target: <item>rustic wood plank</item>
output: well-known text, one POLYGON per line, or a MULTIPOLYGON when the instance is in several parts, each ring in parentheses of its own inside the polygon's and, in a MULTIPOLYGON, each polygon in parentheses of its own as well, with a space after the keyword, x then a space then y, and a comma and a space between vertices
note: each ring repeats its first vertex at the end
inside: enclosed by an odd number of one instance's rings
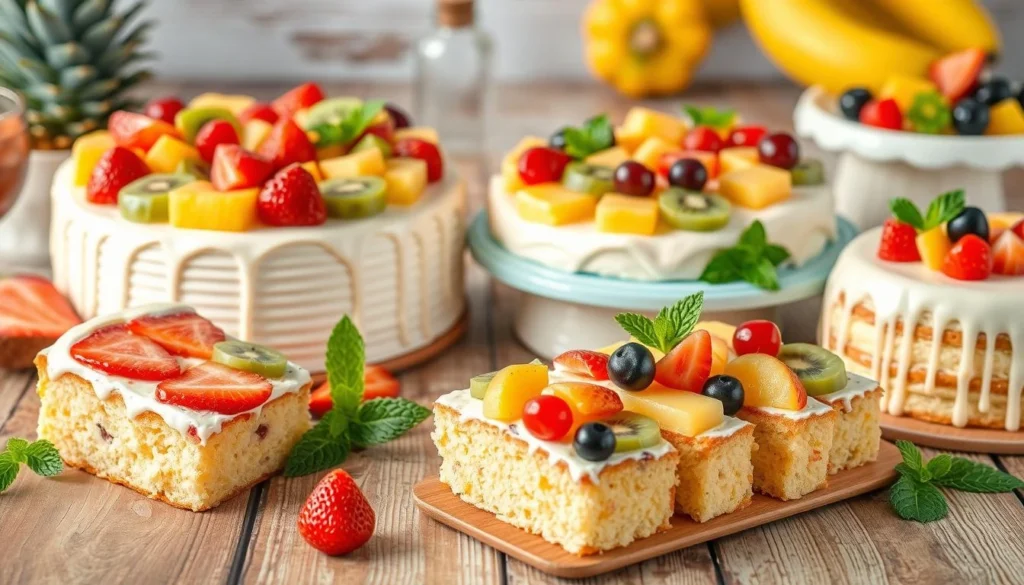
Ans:
POLYGON ((13 414, 18 403, 35 382, 35 375, 33 370, 13 371, 0 369, 0 429, 7 419, 13 414))

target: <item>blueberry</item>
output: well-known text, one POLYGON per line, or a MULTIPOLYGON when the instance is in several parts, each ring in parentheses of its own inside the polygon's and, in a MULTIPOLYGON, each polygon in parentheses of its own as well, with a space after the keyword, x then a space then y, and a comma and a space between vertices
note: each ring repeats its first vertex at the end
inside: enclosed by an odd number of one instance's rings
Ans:
POLYGON ((566 147, 565 131, 569 128, 563 127, 550 136, 548 144, 552 148, 559 150, 564 150, 566 147))
POLYGON ((988 127, 990 118, 989 107, 971 98, 964 98, 957 103, 953 110, 953 124, 959 134, 964 135, 982 135, 988 127))
POLYGON ((607 460, 615 451, 617 441, 614 432, 609 426, 599 422, 591 422, 583 425, 576 432, 573 443, 574 449, 577 455, 588 461, 598 462, 607 460))
POLYGON ((870 91, 865 88, 859 87, 850 89, 841 95, 839 99, 839 106, 842 113, 845 118, 852 121, 859 121, 860 112, 864 105, 873 98, 870 91))
POLYGON ((979 85, 974 95, 976 100, 986 105, 991 106, 996 104, 1012 96, 1012 89, 1010 83, 1006 78, 998 77, 994 77, 979 85))
POLYGON ((976 235, 985 241, 989 241, 989 227, 987 219, 983 211, 976 207, 965 207, 957 216, 948 222, 947 227, 947 231, 950 241, 955 243, 968 234, 972 234, 976 235))
POLYGON ((631 342, 625 344, 614 351, 610 356, 608 366, 609 379, 622 389, 633 391, 640 391, 648 388, 655 378, 655 361, 650 349, 639 343, 631 342))
POLYGON ((724 415, 733 416, 742 408, 745 396, 742 384, 737 378, 726 375, 716 375, 708 379, 703 386, 702 390, 702 394, 709 397, 717 399, 723 403, 724 415))

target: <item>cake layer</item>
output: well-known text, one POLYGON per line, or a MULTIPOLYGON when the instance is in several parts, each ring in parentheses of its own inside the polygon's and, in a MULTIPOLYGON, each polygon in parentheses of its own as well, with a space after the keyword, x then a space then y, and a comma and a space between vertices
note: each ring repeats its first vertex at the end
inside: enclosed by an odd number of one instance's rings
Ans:
POLYGON ((881 435, 879 420, 882 391, 877 382, 856 374, 848 373, 848 384, 844 390, 816 397, 815 399, 831 407, 837 414, 831 449, 829 453, 829 474, 861 466, 877 458, 881 435))
POLYGON ((784 246, 791 254, 792 263, 800 265, 817 255, 836 235, 836 223, 830 190, 827 186, 794 188, 792 199, 761 210, 752 210, 734 206, 728 225, 721 230, 710 232, 679 231, 660 226, 653 236, 607 233, 597 231, 593 220, 558 227, 527 221, 517 213, 513 194, 508 193, 500 176, 491 179, 489 194, 489 216, 492 235, 510 252, 548 266, 569 272, 585 272, 620 278, 651 281, 697 279, 715 252, 735 245, 741 233, 756 219, 764 224, 769 241, 784 246))
POLYGON ((364 335, 368 362, 386 361, 427 346, 453 326, 465 311, 463 276, 465 185, 451 174, 429 189, 418 203, 408 207, 391 206, 377 217, 355 220, 330 219, 319 227, 269 228, 240 233, 182 229, 163 224, 138 224, 122 220, 116 207, 92 205, 84 200, 84 189, 73 187, 72 167, 67 162, 57 171, 52 188, 53 210, 51 248, 54 282, 67 296, 84 319, 152 302, 186 302, 233 336, 277 348, 303 367, 315 372, 324 372, 324 349, 330 331, 343 314, 351 315, 364 335))
POLYGON ((670 442, 680 454, 677 472, 680 481, 676 489, 676 511, 687 515, 697 522, 705 522, 719 516, 741 509, 750 503, 752 496, 753 471, 752 456, 757 447, 754 441, 754 426, 730 417, 720 427, 696 437, 688 437, 667 431, 662 432, 664 438, 670 442))

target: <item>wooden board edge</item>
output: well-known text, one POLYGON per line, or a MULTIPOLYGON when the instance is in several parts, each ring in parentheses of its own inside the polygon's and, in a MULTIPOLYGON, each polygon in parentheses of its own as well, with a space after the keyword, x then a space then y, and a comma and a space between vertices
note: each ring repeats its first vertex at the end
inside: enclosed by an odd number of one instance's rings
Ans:
POLYGON ((904 417, 882 414, 880 424, 884 438, 889 441, 908 440, 920 446, 945 450, 984 454, 1015 455, 1024 455, 1024 431, 1012 432, 1003 430, 974 428, 961 428, 904 417))

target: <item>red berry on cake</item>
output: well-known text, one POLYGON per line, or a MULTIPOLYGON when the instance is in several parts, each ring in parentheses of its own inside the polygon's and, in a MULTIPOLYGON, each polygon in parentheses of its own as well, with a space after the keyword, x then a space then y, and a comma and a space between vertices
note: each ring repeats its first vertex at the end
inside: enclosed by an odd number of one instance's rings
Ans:
POLYGON ((762 126, 741 126, 733 129, 730 133, 727 141, 727 145, 733 147, 756 147, 762 138, 767 135, 767 129, 762 126))
POLYGON ((993 259, 992 250, 988 242, 974 234, 967 234, 954 244, 944 261, 942 267, 942 272, 951 278, 968 281, 983 280, 987 279, 993 271, 993 259))
POLYGON ((279 170, 293 163, 301 163, 317 160, 316 149, 304 131, 290 118, 282 116, 280 120, 275 124, 270 134, 260 145, 259 154, 271 162, 275 170, 279 170))
POLYGON ((917 262, 922 260, 916 243, 917 233, 915 228, 894 218, 889 218, 884 223, 878 253, 878 257, 883 260, 897 262, 917 262))
POLYGON ((872 100, 863 106, 860 112, 860 122, 863 124, 893 130, 901 130, 903 126, 903 117, 898 104, 894 99, 887 99, 883 100, 872 100))
POLYGON ((929 70, 929 78, 936 85, 943 96, 952 104, 969 94, 974 88, 987 61, 987 56, 984 50, 980 48, 969 48, 949 55, 933 62, 929 70))
POLYGON ((309 404, 310 413, 314 416, 321 417, 333 407, 333 401, 330 392, 330 384, 326 381, 310 393, 309 404))
POLYGON ((573 425, 573 416, 572 411, 566 401, 555 395, 542 395, 530 400, 525 404, 522 416, 523 424, 532 435, 542 440, 553 441, 560 440, 566 436, 573 425))
POLYGON ((325 95, 317 83, 307 82, 287 92, 272 102, 272 107, 281 118, 289 119, 298 111, 309 107, 323 100, 325 95))
POLYGON ((134 152, 125 147, 117 146, 104 153, 93 169, 86 187, 86 198, 89 202, 99 204, 117 204, 119 191, 128 184, 144 176, 148 175, 151 171, 144 161, 134 152))
POLYGON ((238 118, 241 123, 245 123, 255 119, 264 121, 270 124, 274 124, 278 122, 279 118, 278 114, 271 105, 261 102, 255 102, 239 113, 238 118))
POLYGON ((185 311, 168 314, 150 314, 133 320, 127 324, 132 333, 146 337, 155 342, 172 354, 180 356, 207 359, 211 358, 214 345, 226 339, 224 332, 208 320, 191 311, 185 311))
POLYGON ((1024 276, 1024 240, 1013 230, 1005 230, 992 247, 993 263, 992 271, 997 274, 1012 276, 1024 276))
POLYGON ((118 324, 100 328, 71 346, 70 354, 78 362, 108 374, 136 380, 159 381, 177 377, 180 373, 180 368, 177 360, 158 344, 145 337, 132 334, 127 325, 118 324))
POLYGON ((737 327, 733 335, 733 348, 737 355, 744 355, 758 353, 777 356, 782 346, 781 332, 776 324, 768 320, 750 320, 737 327))
POLYGON ((711 373, 713 357, 711 336, 706 330, 695 330, 657 362, 655 372, 655 381, 664 386, 674 389, 700 393, 711 373))
POLYGON ((364 372, 364 388, 363 401, 379 398, 386 398, 397 397, 400 392, 400 383, 383 367, 371 365, 366 365, 364 372))
POLYGON ((437 145, 425 140, 417 138, 404 138, 395 144, 394 152, 396 156, 401 157, 416 158, 424 161, 427 166, 427 176, 428 182, 435 182, 441 179, 444 173, 444 165, 442 157, 437 145))
POLYGON ((553 366, 557 370, 587 377, 597 380, 608 380, 608 354, 587 350, 569 350, 555 357, 553 361, 553 366))
POLYGON ((216 147, 221 144, 231 144, 236 145, 240 144, 240 138, 233 124, 225 120, 215 119, 204 124, 197 133, 194 141, 194 145, 203 160, 207 162, 212 162, 216 147))
POLYGON ((721 137, 715 129, 707 126, 697 126, 685 136, 682 145, 684 150, 691 150, 711 152, 717 152, 722 149, 725 145, 721 137))
POLYGON ((181 138, 180 132, 172 124, 141 114, 121 110, 111 113, 108 122, 108 130, 117 145, 126 148, 136 148, 146 151, 162 136, 166 135, 175 138, 181 138))
POLYGON ((1013 232, 1022 239, 1024 239, 1024 219, 1014 224, 1010 229, 1013 232))
POLYGON ((205 362, 185 371, 181 376, 159 382, 156 391, 156 399, 160 402, 198 411, 209 411, 227 415, 239 414, 261 406, 270 398, 272 391, 272 384, 260 375, 236 369, 214 362, 205 362))
POLYGON ((309 544, 318 550, 329 555, 342 555, 347 554, 361 547, 372 537, 375 527, 375 512, 351 476, 343 470, 337 469, 327 474, 315 487, 300 510, 297 523, 298 531, 309 544))
POLYGON ((327 217, 326 205, 315 180, 309 172, 296 163, 283 169, 264 185, 257 199, 257 210, 260 221, 267 225, 278 226, 312 226, 324 224, 327 217))
POLYGON ((147 103, 143 111, 145 115, 151 118, 159 120, 172 125, 175 123, 175 117, 178 112, 185 108, 184 102, 174 97, 167 97, 152 100, 147 103))
POLYGON ((221 144, 215 149, 210 172, 210 180, 217 191, 227 191, 261 186, 274 171, 272 164, 267 160, 234 144, 221 144))

